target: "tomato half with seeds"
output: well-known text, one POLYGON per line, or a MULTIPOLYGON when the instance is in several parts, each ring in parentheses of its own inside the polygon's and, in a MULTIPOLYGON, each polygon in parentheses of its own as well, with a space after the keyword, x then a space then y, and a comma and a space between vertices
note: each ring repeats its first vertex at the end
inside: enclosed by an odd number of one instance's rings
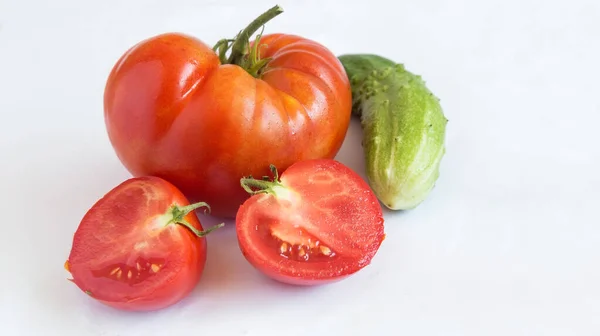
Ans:
POLYGON ((239 245, 246 259, 256 268, 273 279, 290 284, 305 285, 321 284, 338 281, 352 275, 371 263, 384 238, 384 222, 381 205, 367 183, 356 173, 338 161, 327 159, 301 161, 292 165, 279 178, 275 166, 270 166, 274 176, 273 180, 248 178, 243 178, 240 183, 252 196, 239 208, 236 223, 239 245))
POLYGON ((221 225, 216 226, 205 231, 193 210, 209 205, 205 203, 190 204, 183 194, 172 184, 158 177, 140 177, 127 180, 114 188, 98 201, 86 213, 74 235, 72 248, 65 267, 72 274, 72 280, 81 290, 102 303, 120 309, 138 311, 157 310, 174 304, 189 294, 200 279, 206 259, 206 243, 204 235, 221 225))

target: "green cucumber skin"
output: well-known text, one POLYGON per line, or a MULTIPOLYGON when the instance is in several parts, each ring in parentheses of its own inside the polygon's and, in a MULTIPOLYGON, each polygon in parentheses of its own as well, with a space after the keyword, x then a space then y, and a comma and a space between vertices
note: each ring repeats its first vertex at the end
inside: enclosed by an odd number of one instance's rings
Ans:
POLYGON ((363 144, 368 182, 380 201, 388 208, 394 210, 406 210, 415 208, 427 198, 439 177, 439 167, 445 152, 445 137, 447 121, 437 97, 433 95, 420 77, 408 71, 401 65, 380 56, 368 54, 353 54, 339 56, 351 82, 353 102, 353 114, 360 117, 363 134, 363 144))

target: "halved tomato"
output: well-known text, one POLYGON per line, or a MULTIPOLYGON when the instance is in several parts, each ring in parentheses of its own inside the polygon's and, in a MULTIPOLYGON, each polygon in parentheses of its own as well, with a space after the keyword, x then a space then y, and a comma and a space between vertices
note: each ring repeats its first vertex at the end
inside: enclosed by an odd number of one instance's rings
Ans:
POLYGON ((206 259, 206 242, 203 236, 220 225, 204 231, 193 210, 209 205, 205 203, 189 204, 183 194, 171 183, 156 177, 140 177, 127 180, 110 191, 86 213, 74 235, 72 248, 65 267, 72 275, 72 281, 82 290, 98 301, 113 307, 126 310, 156 310, 172 305, 188 295, 200 279, 206 259))
POLYGON ((273 279, 290 284, 307 285, 320 284, 337 281, 355 273, 369 264, 379 248, 384 238, 384 222, 381 205, 367 183, 356 173, 338 161, 327 159, 299 161, 284 171, 280 179, 274 166, 270 167, 275 178, 255 179, 251 177, 241 179, 241 184, 252 196, 240 207, 236 219, 236 228, 240 247, 247 260, 256 268, 273 279))

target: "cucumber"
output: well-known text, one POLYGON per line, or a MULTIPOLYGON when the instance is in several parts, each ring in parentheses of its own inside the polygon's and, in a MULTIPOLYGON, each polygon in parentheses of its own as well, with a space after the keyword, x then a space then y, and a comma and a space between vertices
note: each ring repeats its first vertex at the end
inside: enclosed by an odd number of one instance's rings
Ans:
POLYGON ((427 88, 422 78, 406 70, 403 65, 378 55, 366 54, 350 54, 338 56, 351 82, 353 104, 352 113, 360 118, 363 135, 363 148, 368 182, 379 200, 388 208, 394 210, 406 210, 415 208, 426 199, 434 187, 439 175, 439 169, 442 158, 446 153, 445 142, 446 125, 448 121, 445 117, 438 98, 427 88))

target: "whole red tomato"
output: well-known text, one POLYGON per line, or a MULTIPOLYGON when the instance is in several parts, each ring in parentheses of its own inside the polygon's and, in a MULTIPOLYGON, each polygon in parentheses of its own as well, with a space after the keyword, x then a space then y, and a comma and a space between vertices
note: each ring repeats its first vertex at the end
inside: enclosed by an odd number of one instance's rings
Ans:
POLYGON ((333 158, 340 148, 349 125, 352 101, 349 81, 343 67, 333 53, 319 43, 297 36, 281 34, 259 36, 252 44, 249 39, 264 23, 282 11, 277 5, 263 14, 232 40, 220 40, 214 50, 196 38, 178 33, 164 34, 147 39, 134 46, 119 59, 108 77, 104 99, 105 122, 110 140, 121 162, 135 176, 152 175, 164 178, 182 190, 191 201, 205 201, 211 206, 215 215, 233 217, 248 195, 240 186, 240 178, 250 175, 261 176, 268 174, 270 163, 283 170, 297 161, 321 158, 333 158))

